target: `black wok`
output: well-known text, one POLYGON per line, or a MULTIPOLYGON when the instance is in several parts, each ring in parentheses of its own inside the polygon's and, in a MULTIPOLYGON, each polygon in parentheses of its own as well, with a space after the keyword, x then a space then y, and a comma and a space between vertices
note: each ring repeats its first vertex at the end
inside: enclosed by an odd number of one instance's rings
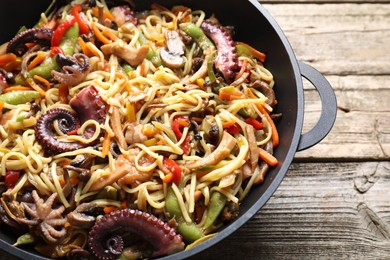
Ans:
MULTIPOLYGON (((279 159, 279 164, 270 170, 263 184, 254 188, 241 205, 241 212, 238 218, 230 224, 223 227, 218 235, 191 249, 162 259, 181 259, 189 257, 205 250, 230 235, 256 214, 273 194, 283 179, 293 159, 295 152, 309 148, 323 139, 332 128, 336 115, 336 99, 332 88, 325 78, 317 71, 304 63, 298 62, 286 37, 275 21, 265 9, 255 0, 192 0, 144 0, 136 1, 138 9, 148 9, 153 1, 166 6, 170 6, 180 4, 188 6, 194 9, 204 9, 209 16, 214 12, 222 24, 235 26, 235 40, 246 42, 267 54, 267 60, 265 66, 273 73, 276 83, 275 90, 277 95, 278 103, 275 112, 284 114, 277 126, 280 136, 280 143, 275 152, 275 156, 279 159), (308 79, 319 92, 322 104, 322 111, 319 121, 310 132, 302 134, 302 128, 304 112, 304 95, 302 83, 302 77, 308 79)), ((40 14, 49 4, 52 0, 2 0, 0 11, 0 42, 8 41, 17 31, 21 25, 32 26, 38 19, 40 14)), ((16 248, 12 246, 16 239, 14 235, 4 232, 3 228, 0 232, 0 248, 16 256, 26 259, 46 259, 33 250, 16 248)))

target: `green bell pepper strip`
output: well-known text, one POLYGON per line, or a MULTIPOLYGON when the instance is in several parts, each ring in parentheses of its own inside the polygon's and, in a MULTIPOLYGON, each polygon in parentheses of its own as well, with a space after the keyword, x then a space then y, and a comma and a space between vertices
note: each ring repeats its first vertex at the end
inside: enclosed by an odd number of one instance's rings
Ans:
POLYGON ((16 91, 10 92, 3 94, 0 95, 0 101, 2 101, 6 103, 14 105, 23 104, 34 101, 36 99, 41 97, 41 95, 36 91, 32 91, 26 90, 28 91, 16 91))
MULTIPOLYGON (((59 45, 65 55, 73 55, 75 47, 77 42, 77 38, 79 37, 79 27, 77 23, 74 23, 64 34, 61 41, 59 45)), ((59 70, 59 66, 55 60, 55 56, 50 58, 48 58, 38 66, 29 71, 27 77, 32 78, 36 75, 40 76, 46 79, 50 79, 52 77, 51 72, 53 70, 59 70)))
POLYGON ((222 83, 221 83, 218 81, 214 72, 214 62, 217 51, 213 51, 209 56, 209 57, 207 61, 207 71, 210 83, 215 93, 219 93, 219 88, 220 90, 223 86, 222 83))
POLYGON ((215 46, 213 42, 205 35, 201 28, 196 25, 192 23, 184 23, 180 24, 180 29, 182 30, 192 38, 195 40, 195 41, 204 51, 211 47, 215 48, 215 46))
POLYGON ((191 243, 199 239, 204 236, 203 232, 202 231, 196 224, 192 222, 188 223, 184 220, 180 207, 178 200, 171 187, 169 187, 167 191, 167 193, 165 201, 165 208, 167 212, 168 212, 170 217, 175 217, 175 219, 178 224, 178 232, 182 235, 185 242, 187 243, 191 243))
POLYGON ((226 204, 227 199, 225 195, 224 195, 218 191, 214 191, 211 195, 210 204, 207 213, 205 222, 204 227, 206 229, 212 225, 215 221, 225 206, 226 204))
MULTIPOLYGON (((162 65, 162 62, 159 53, 153 50, 151 49, 153 48, 149 48, 148 52, 146 56, 146 60, 147 59, 152 62, 154 66, 158 67, 162 65)), ((145 45, 148 44, 148 40, 147 39, 141 31, 139 34, 139 41, 141 45, 145 45)))

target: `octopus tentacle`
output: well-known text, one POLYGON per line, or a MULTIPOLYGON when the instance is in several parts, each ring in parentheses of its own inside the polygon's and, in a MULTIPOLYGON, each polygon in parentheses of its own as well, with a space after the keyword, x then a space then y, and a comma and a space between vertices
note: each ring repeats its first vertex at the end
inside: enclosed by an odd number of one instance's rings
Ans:
POLYGON ((49 111, 38 119, 35 129, 37 141, 43 146, 45 151, 49 154, 57 154, 65 152, 72 151, 79 149, 85 146, 84 144, 77 142, 66 142, 60 141, 55 138, 55 134, 52 129, 52 125, 55 120, 58 120, 59 129, 66 134, 67 133, 75 130, 77 125, 79 125, 79 121, 75 115, 75 114, 67 110, 59 108, 49 110, 49 111))
POLYGON ((94 225, 91 230, 88 239, 88 244, 90 252, 98 259, 115 259, 118 254, 118 250, 121 246, 120 241, 125 241, 117 238, 125 233, 125 232, 134 234, 140 237, 151 245, 153 249, 152 257, 156 257, 170 254, 184 250, 184 244, 180 235, 176 233, 175 229, 171 228, 168 224, 159 219, 155 216, 148 213, 137 210, 129 209, 124 209, 122 210, 115 211, 104 216, 98 221, 94 225))
POLYGON ((215 62, 215 66, 224 76, 225 80, 230 81, 234 79, 238 65, 238 58, 235 43, 232 38, 230 30, 210 20, 206 20, 200 25, 205 34, 212 39, 217 46, 218 53, 215 62))
POLYGON ((20 56, 24 54, 28 49, 28 48, 25 43, 37 43, 41 45, 48 46, 52 45, 51 44, 51 39, 53 34, 53 30, 45 28, 33 28, 24 31, 16 35, 9 43, 7 47, 7 52, 11 52, 15 54, 20 56))

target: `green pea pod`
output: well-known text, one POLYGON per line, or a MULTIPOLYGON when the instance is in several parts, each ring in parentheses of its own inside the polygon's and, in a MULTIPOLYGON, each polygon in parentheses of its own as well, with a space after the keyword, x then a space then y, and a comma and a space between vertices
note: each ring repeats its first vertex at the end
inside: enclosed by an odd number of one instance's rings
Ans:
POLYGON ((27 234, 24 234, 19 237, 18 238, 16 242, 13 246, 17 246, 22 245, 34 243, 35 241, 34 237, 29 233, 25 233, 27 234))
POLYGON ((167 195, 165 201, 165 208, 168 213, 169 213, 170 217, 175 217, 176 221, 178 224, 178 231, 182 236, 185 242, 187 243, 191 243, 199 239, 204 236, 204 235, 199 227, 194 223, 193 222, 187 223, 184 219, 181 212, 179 203, 176 196, 173 191, 171 187, 167 189, 167 195))
POLYGON ((221 193, 217 191, 214 191, 211 196, 210 203, 207 213, 205 222, 204 227, 206 229, 212 225, 215 221, 225 206, 227 200, 226 196, 221 193))
POLYGON ((36 91, 12 91, 14 92, 10 92, 0 95, 0 101, 2 101, 6 103, 14 105, 23 104, 34 101, 36 99, 40 97, 40 94, 36 91))
POLYGON ((177 229, 179 234, 181 234, 184 240, 187 244, 191 243, 203 237, 204 235, 199 227, 194 223, 193 222, 189 223, 188 223, 184 221, 179 223, 177 229))
POLYGON ((195 41, 204 51, 211 47, 215 48, 215 46, 213 42, 206 36, 201 28, 196 25, 192 23, 183 23, 179 25, 181 29, 182 30, 192 38, 195 40, 195 41))

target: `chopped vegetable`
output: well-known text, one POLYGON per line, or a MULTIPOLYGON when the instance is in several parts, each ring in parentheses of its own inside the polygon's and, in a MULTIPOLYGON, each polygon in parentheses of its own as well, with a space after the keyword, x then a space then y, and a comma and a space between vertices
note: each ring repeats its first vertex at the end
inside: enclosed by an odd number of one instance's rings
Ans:
POLYGON ((215 47, 214 43, 205 35, 201 28, 196 25, 192 23, 182 23, 181 25, 180 23, 180 28, 192 38, 193 38, 198 45, 205 51, 206 50, 210 47, 215 47))
POLYGON ((0 101, 10 104, 15 105, 22 104, 34 101, 36 99, 41 97, 40 93, 36 91, 13 91, 15 92, 10 92, 0 95, 0 101))
POLYGON ((72 9, 72 14, 75 18, 79 26, 80 32, 82 34, 88 34, 89 32, 89 28, 87 24, 83 21, 79 14, 82 9, 80 4, 75 4, 72 9))
POLYGON ((265 161, 268 165, 272 166, 276 166, 278 164, 278 160, 271 154, 269 153, 265 150, 259 147, 259 157, 265 161))
POLYGON ((259 130, 263 129, 263 124, 255 119, 254 119, 250 117, 248 118, 244 121, 248 124, 252 125, 255 129, 255 130, 259 130))
POLYGON ((257 50, 251 46, 245 43, 241 42, 237 42, 236 49, 237 47, 237 52, 242 55, 246 55, 250 57, 252 57, 248 55, 249 53, 252 55, 260 61, 264 63, 266 58, 266 55, 263 53, 257 50))
POLYGON ((234 124, 229 127, 228 127, 225 129, 228 133, 234 135, 232 134, 236 134, 240 132, 241 130, 241 128, 239 124, 235 123, 234 124))
POLYGON ((20 171, 16 171, 11 170, 7 171, 6 170, 5 180, 4 182, 6 187, 10 189, 11 188, 15 187, 16 184, 20 177, 20 171))
POLYGON ((5 53, 7 54, 0 55, 0 67, 4 67, 6 65, 11 62, 13 62, 17 60, 17 56, 15 54, 11 53, 5 53))
MULTIPOLYGON (((172 181, 177 185, 179 184, 182 176, 182 171, 175 161, 169 158, 165 157, 163 160, 163 166, 167 169, 172 173, 171 181, 172 181)), ((167 181, 166 179, 165 183, 167 181)))
POLYGON ((215 221, 223 209, 226 203, 227 199, 223 194, 218 191, 214 191, 211 195, 210 203, 209 208, 208 208, 205 222, 204 227, 206 229, 212 225, 215 221))
POLYGON ((179 140, 182 138, 183 134, 182 132, 183 128, 189 125, 190 121, 188 118, 188 117, 179 116, 174 119, 172 125, 172 130, 174 133, 178 141, 179 140))
POLYGON ((105 132, 104 138, 102 146, 102 157, 106 157, 108 154, 110 148, 111 140, 111 136, 107 133, 109 132, 105 132))
POLYGON ((165 200, 165 208, 170 217, 175 219, 178 225, 177 230, 178 228, 178 231, 183 237, 186 243, 191 243, 195 241, 204 236, 204 235, 199 227, 194 223, 193 222, 187 223, 183 218, 182 211, 181 213, 179 202, 176 196, 171 187, 169 187, 167 191, 167 194, 165 200))
POLYGON ((53 33, 52 39, 51 42, 51 46, 54 47, 59 46, 62 40, 64 35, 68 29, 72 27, 76 22, 76 18, 75 17, 71 17, 60 24, 53 33))

